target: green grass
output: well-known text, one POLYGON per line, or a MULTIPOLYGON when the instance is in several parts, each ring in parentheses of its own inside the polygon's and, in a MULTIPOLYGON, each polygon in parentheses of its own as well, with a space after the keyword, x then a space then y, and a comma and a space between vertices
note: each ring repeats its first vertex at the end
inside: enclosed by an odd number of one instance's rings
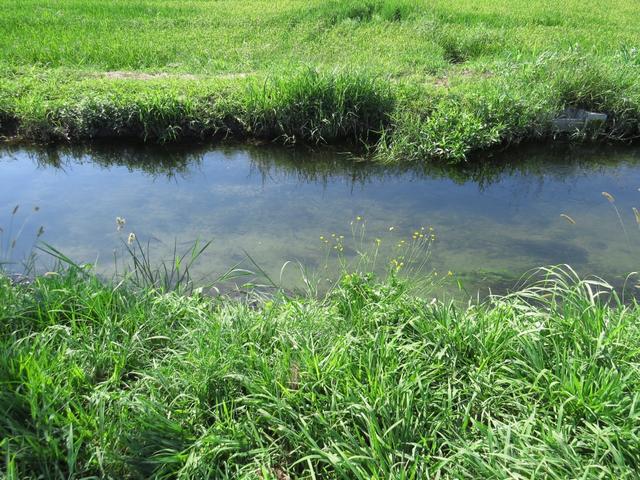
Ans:
POLYGON ((627 0, 548 2, 509 1, 331 0, 242 1, 233 0, 170 2, 120 0, 107 3, 87 0, 33 1, 7 3, 0 12, 0 130, 33 141, 76 141, 108 136, 124 136, 160 141, 224 138, 257 138, 284 142, 353 143, 388 161, 435 160, 457 163, 482 150, 521 141, 554 137, 551 120, 568 105, 609 113, 607 125, 596 133, 575 136, 580 140, 629 140, 640 135, 640 47, 639 4, 627 0))
POLYGON ((5 478, 253 478, 257 479, 310 478, 636 478, 640 462, 640 305, 594 295, 598 285, 575 279, 571 272, 547 271, 547 280, 512 295, 465 308, 411 297, 406 283, 390 278, 381 282, 362 275, 345 275, 339 286, 323 299, 278 296, 259 302, 169 294, 105 283, 70 270, 63 274, 39 278, 31 285, 12 286, 0 278, 0 466, 5 478))

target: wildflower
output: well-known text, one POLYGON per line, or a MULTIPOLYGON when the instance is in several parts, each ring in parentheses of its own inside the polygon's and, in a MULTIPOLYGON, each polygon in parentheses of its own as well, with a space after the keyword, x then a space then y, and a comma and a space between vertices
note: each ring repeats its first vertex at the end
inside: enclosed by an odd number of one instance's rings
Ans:
POLYGON ((404 262, 400 262, 396 259, 392 259, 391 263, 397 272, 398 271, 404 266, 404 262))
POLYGON ((376 238, 375 241, 376 245, 380 246, 379 245, 381 244, 381 240, 380 238, 376 238))
POLYGON ((319 237, 321 241, 324 241, 325 239, 324 235, 322 235, 319 237))
POLYGON ((447 274, 449 276, 453 276, 453 272, 449 270, 447 274))
POLYGON ((119 217, 116 217, 116 223, 117 231, 121 231, 124 227, 126 223, 126 222, 125 218, 121 217, 117 216, 119 217))
POLYGON ((133 232, 129 234, 127 242, 130 246, 131 245, 135 242, 136 238, 135 232, 134 234, 133 232))
POLYGON ((390 226, 392 227, 389 227, 389 231, 393 231, 395 227, 394 226, 390 226))
POLYGON ((357 216, 356 219, 356 221, 361 221, 362 219, 362 217, 361 216, 357 216))

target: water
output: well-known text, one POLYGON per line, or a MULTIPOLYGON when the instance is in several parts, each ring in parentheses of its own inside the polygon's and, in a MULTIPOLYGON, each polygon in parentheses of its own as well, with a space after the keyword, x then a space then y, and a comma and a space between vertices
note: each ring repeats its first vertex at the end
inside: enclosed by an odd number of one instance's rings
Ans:
MULTIPOLYGON (((11 257, 21 259, 32 247, 39 226, 44 226, 44 240, 79 262, 97 262, 100 271, 112 272, 114 249, 121 254, 123 241, 131 231, 150 244, 155 259, 169 255, 176 240, 180 251, 197 239, 213 239, 212 245, 198 267, 199 274, 220 273, 245 257, 245 250, 275 279, 286 261, 299 261, 321 278, 335 268, 335 252, 319 239, 344 236, 344 256, 352 259, 359 244, 352 241, 351 224, 359 215, 366 226, 365 244, 372 247, 379 238, 382 252, 376 266, 380 268, 398 253, 396 245, 403 239, 410 244, 413 232, 434 229, 436 236, 424 274, 438 272, 440 279, 451 271, 470 293, 489 288, 499 291, 511 287, 526 270, 542 265, 569 263, 582 275, 596 274, 620 285, 628 273, 637 269, 640 235, 631 207, 640 207, 640 149, 523 148, 483 160, 481 168, 452 169, 383 166, 353 161, 338 153, 256 147, 205 149, 94 146, 89 148, 47 150, 5 147, 0 151, 0 226, 4 227, 4 257, 8 256, 8 232, 14 206, 21 205, 13 220, 13 237, 24 226, 11 257), (116 232, 115 217, 126 217, 125 230, 116 232), (603 190, 615 196, 615 205, 602 196, 603 190), (613 206, 618 207, 626 234, 613 206), (575 225, 559 215, 570 215, 575 225)), ((285 281, 294 283, 299 276, 290 265, 285 271, 285 281)))

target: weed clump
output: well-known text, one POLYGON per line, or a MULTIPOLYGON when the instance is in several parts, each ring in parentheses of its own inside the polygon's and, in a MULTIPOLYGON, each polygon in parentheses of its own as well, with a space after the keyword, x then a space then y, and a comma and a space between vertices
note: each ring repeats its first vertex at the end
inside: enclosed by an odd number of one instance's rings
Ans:
POLYGON ((294 143, 299 140, 315 143, 332 143, 343 141, 371 143, 388 126, 390 115, 394 107, 394 99, 388 84, 369 76, 344 73, 319 73, 312 70, 308 70, 288 78, 269 79, 263 83, 251 85, 246 106, 250 132, 253 136, 268 138, 280 138, 286 142, 294 143))
POLYGON ((331 26, 344 22, 369 22, 377 20, 384 21, 392 21, 397 22, 406 19, 420 10, 418 2, 407 0, 350 0, 344 1, 332 0, 327 2, 323 2, 318 6, 311 10, 311 15, 321 19, 331 26))

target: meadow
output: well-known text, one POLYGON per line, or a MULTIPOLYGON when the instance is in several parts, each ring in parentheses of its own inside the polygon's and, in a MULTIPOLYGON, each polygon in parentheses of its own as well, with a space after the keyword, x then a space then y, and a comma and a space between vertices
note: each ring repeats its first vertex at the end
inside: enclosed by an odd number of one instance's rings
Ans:
POLYGON ((640 306, 611 294, 603 282, 579 280, 569 269, 549 269, 516 293, 463 307, 414 297, 407 282, 393 276, 377 280, 369 275, 347 274, 325 298, 275 295, 237 299, 171 292, 102 281, 82 270, 72 268, 16 285, 0 277, 0 443, 3 479, 123 478, 372 479, 474 478, 635 479, 640 465, 640 426, 638 412, 640 384, 640 306))
POLYGON ((607 123, 596 131, 570 133, 573 140, 628 141, 639 136, 640 102, 639 4, 624 0, 605 2, 571 0, 566 2, 405 0, 239 1, 234 0, 169 2, 119 0, 109 3, 86 0, 37 1, 5 2, 0 13, 0 129, 6 136, 40 142, 74 142, 106 137, 132 137, 154 142, 208 140, 228 137, 294 143, 346 144, 385 161, 440 161, 457 164, 484 150, 524 141, 559 137, 551 121, 569 106, 608 113, 607 123))

